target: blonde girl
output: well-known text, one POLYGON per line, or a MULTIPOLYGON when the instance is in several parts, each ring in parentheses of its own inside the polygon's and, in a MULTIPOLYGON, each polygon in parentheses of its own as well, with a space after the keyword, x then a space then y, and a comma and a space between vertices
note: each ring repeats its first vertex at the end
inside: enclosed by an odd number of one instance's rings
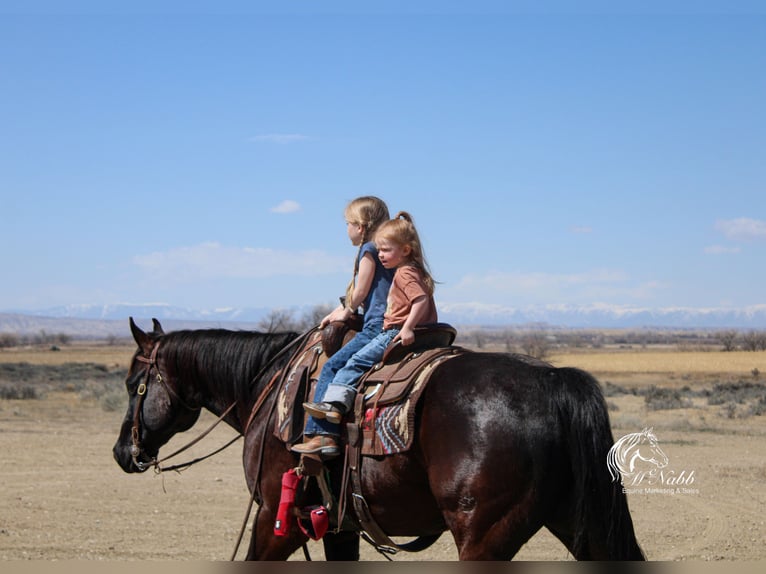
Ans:
POLYGON ((317 434, 302 444, 294 446, 291 450, 304 454, 317 454, 324 458, 331 458, 339 453, 337 438, 339 434, 338 424, 353 404, 356 393, 355 385, 360 377, 383 357, 385 350, 390 343, 399 340, 405 347, 414 341, 414 328, 419 325, 438 322, 437 313, 433 297, 434 282, 423 254, 422 245, 410 214, 406 212, 399 212, 395 218, 381 225, 375 236, 379 259, 384 268, 395 271, 388 297, 382 331, 365 345, 356 351, 336 374, 322 398, 310 403, 304 403, 304 407, 314 420, 325 420, 325 434, 317 434))
POLYGON ((344 215, 347 227, 347 233, 353 245, 358 246, 357 255, 355 259, 353 275, 340 306, 324 317, 320 323, 320 329, 333 321, 344 321, 363 307, 365 323, 374 320, 382 320, 387 292, 387 286, 378 284, 381 279, 390 285, 392 273, 387 273, 377 259, 377 252, 373 240, 378 227, 389 219, 389 211, 384 201, 374 196, 364 196, 352 200, 345 208, 344 215))
MULTIPOLYGON (((352 244, 358 247, 352 278, 342 303, 319 322, 322 329, 332 321, 344 321, 361 309, 363 316, 363 328, 345 345, 331 356, 323 367, 316 385, 315 400, 320 401, 336 374, 354 354, 381 332, 388 294, 394 271, 385 268, 379 258, 373 238, 380 225, 389 219, 389 212, 385 202, 375 196, 365 196, 354 199, 347 205, 344 212, 348 236, 352 244)), ((304 436, 319 438, 337 433, 336 426, 324 419, 310 416, 304 430, 304 436)), ((334 445, 325 445, 321 452, 327 457, 338 455, 338 446, 334 445)))

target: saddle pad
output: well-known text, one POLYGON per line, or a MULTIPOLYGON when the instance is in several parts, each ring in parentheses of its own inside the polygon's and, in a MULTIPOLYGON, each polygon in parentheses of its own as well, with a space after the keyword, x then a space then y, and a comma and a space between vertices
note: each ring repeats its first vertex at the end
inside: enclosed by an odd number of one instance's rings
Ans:
POLYGON ((415 415, 417 404, 430 379, 434 369, 439 365, 461 353, 463 349, 455 348, 447 349, 436 349, 428 353, 427 361, 418 363, 420 369, 407 384, 396 385, 398 400, 383 405, 383 400, 387 399, 386 388, 377 402, 375 396, 361 398, 363 413, 361 425, 362 436, 361 455, 380 456, 405 452, 411 447, 415 433, 415 415))

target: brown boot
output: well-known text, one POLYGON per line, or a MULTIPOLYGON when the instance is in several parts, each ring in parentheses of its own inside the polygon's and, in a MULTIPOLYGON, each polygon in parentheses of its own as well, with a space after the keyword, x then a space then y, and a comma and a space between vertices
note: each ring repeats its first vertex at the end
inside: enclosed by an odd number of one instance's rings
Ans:
POLYGON ((336 437, 328 435, 316 435, 302 444, 292 446, 290 451, 301 454, 319 454, 323 459, 327 459, 337 457, 340 453, 340 449, 338 445, 336 437))

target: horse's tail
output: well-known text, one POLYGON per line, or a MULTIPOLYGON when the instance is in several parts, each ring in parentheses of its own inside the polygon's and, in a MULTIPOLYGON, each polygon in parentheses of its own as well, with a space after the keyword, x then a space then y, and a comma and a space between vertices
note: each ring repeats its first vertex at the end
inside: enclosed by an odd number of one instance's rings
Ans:
POLYGON ((577 557, 625 560, 643 560, 644 556, 637 542, 625 494, 619 481, 613 481, 608 469, 607 460, 608 453, 614 441, 604 396, 596 379, 584 371, 573 368, 556 369, 560 385, 554 395, 564 424, 574 483, 573 495, 574 514, 573 553, 577 557), (605 536, 606 548, 602 548, 605 536), (606 556, 597 556, 605 551, 606 556))

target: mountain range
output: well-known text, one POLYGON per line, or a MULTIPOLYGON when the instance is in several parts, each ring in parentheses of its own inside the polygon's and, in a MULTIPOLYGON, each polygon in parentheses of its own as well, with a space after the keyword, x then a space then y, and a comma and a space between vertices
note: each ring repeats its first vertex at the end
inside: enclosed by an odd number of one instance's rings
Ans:
MULTIPOLYGON (((542 325, 554 328, 599 328, 666 329, 671 328, 694 329, 766 329, 766 304, 740 308, 647 308, 626 306, 594 305, 552 305, 518 308, 476 304, 446 304, 438 304, 439 320, 458 326, 497 328, 542 325)), ((127 319, 132 316, 140 323, 148 322, 153 317, 160 319, 166 329, 221 327, 235 329, 253 329, 274 310, 267 308, 227 308, 208 310, 199 310, 162 304, 115 304, 111 305, 72 305, 33 311, 12 311, 0 314, 0 333, 35 334, 43 331, 81 337, 129 336, 127 319)), ((299 318, 311 311, 313 307, 295 307, 284 310, 299 318)))

